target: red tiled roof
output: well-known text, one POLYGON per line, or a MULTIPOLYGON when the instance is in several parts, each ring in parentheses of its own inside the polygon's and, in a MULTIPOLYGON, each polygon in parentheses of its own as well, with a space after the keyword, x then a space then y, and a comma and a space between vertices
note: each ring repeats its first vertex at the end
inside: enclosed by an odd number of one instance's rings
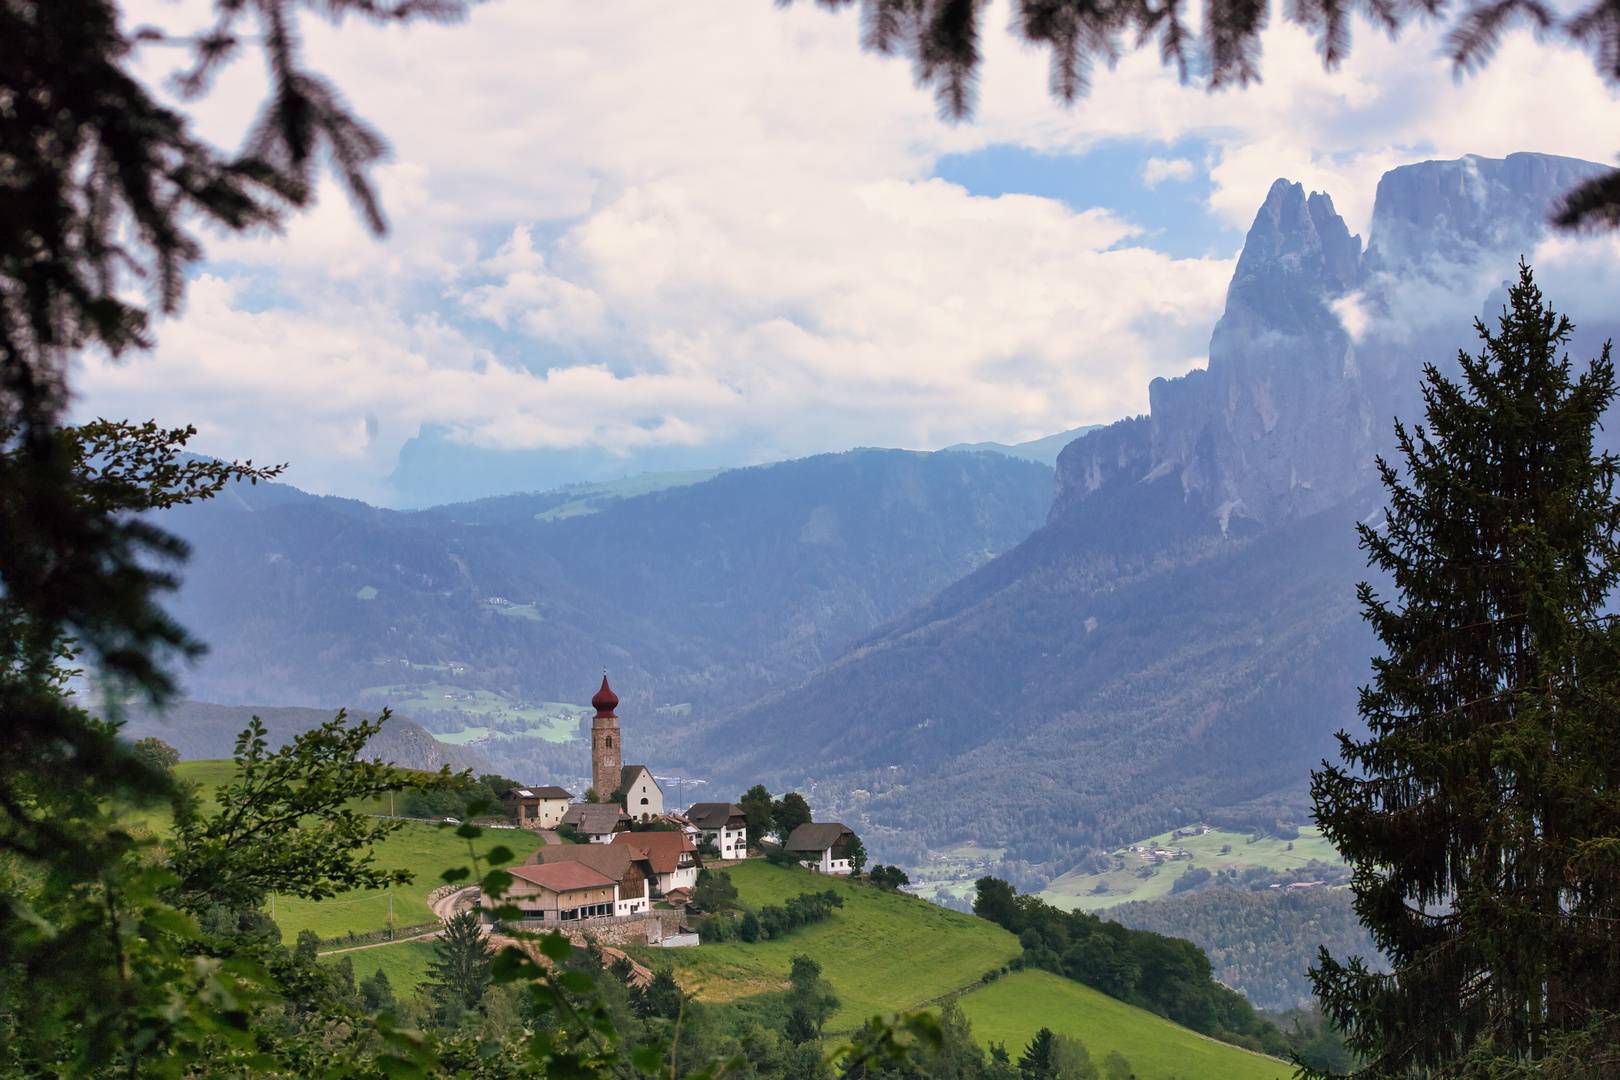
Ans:
POLYGON ((608 887, 616 884, 613 879, 578 861, 564 861, 553 863, 513 867, 509 871, 513 876, 559 893, 590 888, 608 887))
POLYGON ((627 845, 642 851, 647 857, 654 871, 658 873, 670 873, 678 868, 680 855, 684 852, 696 852, 696 846, 681 832, 622 832, 614 835, 612 843, 627 845))

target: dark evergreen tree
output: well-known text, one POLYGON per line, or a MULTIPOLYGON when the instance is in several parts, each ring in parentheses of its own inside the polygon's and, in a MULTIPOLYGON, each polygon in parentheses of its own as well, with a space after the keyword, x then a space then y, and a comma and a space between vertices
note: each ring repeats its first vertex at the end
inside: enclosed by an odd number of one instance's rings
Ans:
POLYGON ((656 972, 648 985, 632 993, 631 1000, 638 1014, 644 1018, 659 1017, 674 1021, 680 1014, 685 1000, 681 989, 668 968, 656 972))
MULTIPOLYGON (((841 1005, 830 985, 822 977, 822 966, 810 956, 800 955, 791 959, 789 1002, 792 1016, 801 1018, 811 1026, 813 1038, 819 1038, 824 1023, 841 1005)), ((796 1029, 790 1020, 790 1038, 796 1029)), ((801 1038, 795 1038, 796 1043, 806 1041, 801 1038)))
POLYGON ((389 980, 385 972, 380 967, 372 976, 360 981, 358 988, 365 1008, 369 1012, 394 1012, 398 1006, 389 980))
POLYGON ((1460 355, 1461 383, 1425 369, 1425 426, 1396 428, 1407 476, 1379 461, 1390 503, 1385 524, 1359 526, 1370 563, 1392 575, 1398 601, 1391 604, 1363 583, 1359 599, 1385 651, 1359 701, 1368 737, 1339 736, 1343 766, 1327 766, 1312 777, 1317 820, 1352 868, 1356 911, 1394 973, 1374 976, 1357 958, 1342 966, 1324 952, 1311 977, 1327 1011, 1374 1075, 1448 1074, 1480 1046, 1507 1060, 1537 1057, 1549 1035, 1587 1022, 1588 1010, 1620 1010, 1620 803, 1620 747, 1614 729, 1620 639, 1603 607, 1620 571, 1616 541, 1620 517, 1613 490, 1620 460, 1594 452, 1594 433, 1616 390, 1608 348, 1577 379, 1561 350, 1573 327, 1545 305, 1528 267, 1522 266, 1496 334, 1477 324, 1484 346, 1478 358, 1460 355))
POLYGON ((1055 1036, 1049 1028, 1043 1027, 1036 1033, 1018 1061, 1018 1067, 1025 1080, 1056 1080, 1057 1074, 1056 1043, 1055 1036))
POLYGON ((481 933, 478 914, 468 911, 455 916, 446 922, 440 937, 434 943, 435 960, 427 966, 432 981, 424 986, 445 1011, 452 1014, 475 1008, 490 985, 491 952, 481 933))

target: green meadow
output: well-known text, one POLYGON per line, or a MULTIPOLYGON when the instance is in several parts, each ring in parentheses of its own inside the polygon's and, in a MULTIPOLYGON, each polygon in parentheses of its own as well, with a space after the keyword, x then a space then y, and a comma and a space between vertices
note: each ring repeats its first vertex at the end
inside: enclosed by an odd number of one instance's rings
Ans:
POLYGON ((1315 826, 1301 827, 1299 839, 1291 841, 1215 829, 1202 836, 1175 838, 1169 832, 1137 842, 1113 853, 1114 867, 1105 873, 1070 873, 1053 880, 1039 896, 1059 908, 1098 911, 1127 901, 1152 900, 1169 894, 1174 880, 1192 866, 1206 867, 1214 874, 1224 869, 1243 870, 1257 867, 1279 872, 1301 868, 1312 859, 1335 864, 1341 861, 1336 851, 1315 826), (1188 851, 1191 859, 1170 859, 1157 864, 1130 847, 1188 851))
MULTIPOLYGON (((397 889, 351 893, 318 902, 283 896, 275 897, 271 905, 286 942, 292 942, 300 931, 309 928, 325 940, 387 928, 392 901, 393 926, 411 926, 434 921, 425 901, 430 892, 443 883, 440 875, 449 868, 470 865, 468 841, 456 836, 453 827, 409 821, 374 848, 374 866, 412 871, 415 881, 397 889)), ((214 791, 232 776, 233 761, 189 761, 175 766, 176 775, 203 785, 203 797, 211 801, 214 791)), ((501 844, 509 848, 520 863, 542 843, 538 835, 522 829, 486 829, 482 838, 473 843, 481 854, 501 844)), ((167 810, 144 814, 148 827, 161 835, 169 826, 167 810)), ((386 799, 359 808, 376 815, 389 813, 386 799)), ((356 956, 386 951, 378 948, 356 956)))
POLYGON ((843 1006, 828 1022, 828 1030, 850 1030, 874 1014, 912 1008, 975 982, 988 970, 999 967, 1021 952, 1017 938, 990 922, 948 910, 904 894, 884 892, 837 877, 823 877, 798 869, 773 867, 759 859, 728 866, 742 905, 754 910, 802 893, 835 889, 845 898, 845 905, 824 922, 798 929, 780 940, 751 944, 732 942, 669 950, 637 950, 653 964, 672 964, 682 985, 709 1000, 727 1000, 779 988, 787 977, 793 955, 808 954, 820 961, 843 1006))
POLYGON ((1013 973, 958 999, 980 1043, 1004 1043, 1015 1060, 1040 1027, 1082 1039, 1096 1065, 1110 1051, 1117 1051, 1128 1059, 1137 1080, 1289 1080, 1295 1071, 1288 1063, 1213 1040, 1109 997, 1096 990, 1046 972, 1035 970, 1013 973))

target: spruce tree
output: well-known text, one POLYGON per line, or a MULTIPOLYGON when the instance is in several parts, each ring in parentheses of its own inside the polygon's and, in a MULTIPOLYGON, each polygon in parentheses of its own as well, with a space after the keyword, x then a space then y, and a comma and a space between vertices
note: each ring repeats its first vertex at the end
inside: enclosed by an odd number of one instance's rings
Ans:
POLYGON ((1460 357, 1460 383, 1426 366, 1423 388, 1427 426, 1396 426, 1405 475, 1378 461, 1389 504, 1384 521, 1357 526, 1371 565, 1391 575, 1398 600, 1385 601, 1363 582, 1358 596, 1384 650, 1359 701, 1367 738, 1339 734, 1341 766, 1324 765, 1312 782, 1318 823, 1352 867, 1356 911, 1394 971, 1374 975, 1358 957, 1341 966, 1323 950, 1311 977, 1327 1011, 1375 1076, 1452 1074, 1469 1054, 1533 1061, 1556 1034, 1583 1025, 1590 1010, 1620 1010, 1620 799, 1620 745, 1615 740, 1618 640, 1604 603, 1616 581, 1620 511, 1612 492, 1620 460, 1594 450, 1594 433, 1616 390, 1608 346, 1576 379, 1564 354, 1573 325, 1549 307, 1523 264, 1496 334, 1476 321, 1484 351, 1460 357))
POLYGON ((491 982, 492 953, 482 934, 478 916, 472 912, 463 912, 448 920, 440 936, 433 944, 435 959, 427 967, 433 981, 424 985, 452 1018, 477 1006, 491 982))

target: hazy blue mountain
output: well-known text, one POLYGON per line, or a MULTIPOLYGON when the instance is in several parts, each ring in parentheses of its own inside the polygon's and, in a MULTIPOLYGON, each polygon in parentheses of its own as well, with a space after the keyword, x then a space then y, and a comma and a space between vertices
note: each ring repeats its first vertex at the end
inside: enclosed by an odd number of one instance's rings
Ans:
POLYGON ((1080 436, 1104 425, 1089 425, 1017 444, 1005 444, 994 442, 960 443, 943 448, 952 451, 989 451, 1055 466, 1059 453, 1070 443, 1080 436))
POLYGON ((1391 171, 1380 184, 1368 254, 1325 195, 1277 180, 1251 226, 1204 369, 1150 387, 1151 414, 1088 433, 1062 450, 1049 522, 1017 547, 864 640, 801 683, 670 743, 718 775, 813 786, 818 806, 897 850, 969 839, 1010 852, 1003 872, 1031 886, 1090 857, 1098 848, 1189 822, 1214 808, 1258 800, 1295 801, 1308 768, 1333 751, 1332 732, 1355 722, 1355 696, 1374 646, 1353 601, 1354 584, 1367 575, 1352 526, 1380 513, 1373 455, 1389 449, 1390 407, 1413 417, 1420 365, 1453 357, 1527 245, 1533 247, 1552 199, 1602 166, 1538 155, 1425 163, 1391 171), (1426 322, 1406 310, 1412 295, 1422 295, 1426 322))
POLYGON ((410 716, 450 694, 491 693, 506 704, 585 701, 606 664, 628 707, 650 715, 654 706, 690 703, 698 714, 794 682, 875 628, 1016 544, 1042 521, 1050 501, 1052 469, 997 454, 863 450, 725 472, 708 480, 616 500, 589 515, 540 520, 573 498, 568 490, 416 512, 378 510, 353 501, 314 498, 284 485, 239 486, 217 501, 167 512, 159 520, 193 543, 195 553, 174 613, 213 649, 185 679, 191 697, 228 703, 370 707, 415 699, 410 716))

